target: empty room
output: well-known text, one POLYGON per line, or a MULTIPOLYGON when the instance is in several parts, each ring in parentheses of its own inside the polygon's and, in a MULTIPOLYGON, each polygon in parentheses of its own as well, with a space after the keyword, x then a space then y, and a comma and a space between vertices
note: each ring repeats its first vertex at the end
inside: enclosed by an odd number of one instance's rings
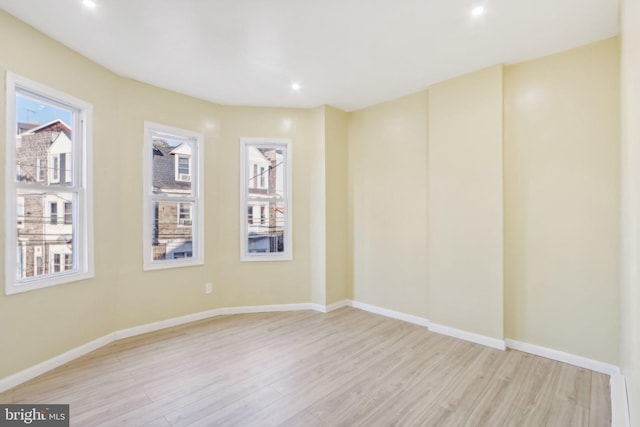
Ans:
POLYGON ((397 0, 303 1, 211 0, 0 0, 0 119, 3 207, 0 211, 4 287, 0 299, 0 425, 145 426, 640 426, 640 3, 636 0, 397 0))

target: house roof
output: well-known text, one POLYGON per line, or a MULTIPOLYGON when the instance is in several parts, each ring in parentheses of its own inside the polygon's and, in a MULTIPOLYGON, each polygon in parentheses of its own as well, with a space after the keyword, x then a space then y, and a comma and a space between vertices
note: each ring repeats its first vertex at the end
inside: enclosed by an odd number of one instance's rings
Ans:
POLYGON ((70 139, 71 135, 71 127, 64 122, 60 119, 57 119, 41 125, 35 125, 30 129, 20 134, 21 135, 28 135, 47 131, 58 132, 64 132, 70 139))
POLYGON ((166 146, 154 141, 153 148, 153 187, 166 191, 169 190, 180 190, 185 191, 191 189, 191 183, 189 182, 176 181, 175 176, 175 156, 172 152, 177 147, 166 146))

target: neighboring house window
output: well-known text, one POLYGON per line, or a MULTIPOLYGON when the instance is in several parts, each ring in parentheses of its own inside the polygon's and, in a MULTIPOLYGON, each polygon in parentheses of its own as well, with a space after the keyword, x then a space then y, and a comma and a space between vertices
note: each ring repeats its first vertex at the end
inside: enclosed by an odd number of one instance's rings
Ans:
POLYGON ((251 179, 249 180, 252 182, 252 186, 253 188, 257 188, 258 178, 258 166, 257 164, 253 164, 253 175, 251 179))
POLYGON ((37 167, 36 175, 37 177, 37 181, 41 182, 46 180, 47 171, 46 166, 46 160, 44 159, 36 159, 37 167))
POLYGON ((175 153, 176 170, 176 174, 175 179, 182 182, 190 182, 191 180, 190 165, 191 155, 187 155, 175 153))
POLYGON ((65 265, 65 271, 68 271, 72 269, 72 255, 70 254, 66 254, 64 255, 65 265))
POLYGON ((57 225, 58 221, 58 219, 57 202, 54 202, 50 204, 50 224, 53 225, 57 225))
POLYGON ((7 110, 6 169, 10 178, 6 180, 5 266, 15 266, 5 268, 5 293, 12 294, 52 286, 93 277, 91 166, 91 128, 92 106, 88 103, 11 73, 7 73, 7 110), (46 121, 38 123, 27 123, 26 110, 38 108, 38 117, 46 117, 46 121), (70 201, 77 205, 71 218, 67 218, 65 203, 70 201), (69 254, 69 264, 64 266, 68 273, 63 274, 61 254, 69 254), (63 225, 58 217, 61 206, 65 205, 65 221, 63 225), (66 170, 62 178, 61 167, 66 170), (60 254, 57 258, 51 254, 60 254))
POLYGON ((54 253, 53 256, 53 271, 56 272, 60 272, 61 270, 61 254, 58 253, 54 253))
POLYGON ((72 224, 73 215, 72 210, 72 203, 70 202, 64 202, 64 210, 65 208, 64 215, 64 223, 67 224, 72 224))
POLYGON ((241 213, 247 212, 248 217, 241 220, 241 260, 246 261, 292 260, 291 211, 291 140, 243 138, 241 142, 241 213), (262 182, 264 174, 268 176, 262 182))
POLYGON ((59 161, 60 160, 59 156, 53 156, 52 159, 53 166, 52 167, 52 174, 51 181, 54 182, 59 182, 59 174, 60 170, 59 161))
POLYGON ((204 259, 204 192, 202 179, 203 139, 201 134, 145 121, 144 166, 144 230, 143 234, 144 269, 149 270, 202 264, 204 259))
POLYGON ((178 210, 178 224, 182 226, 191 226, 192 224, 191 211, 192 205, 189 203, 179 203, 178 210))
POLYGON ((260 188, 265 188, 265 169, 266 168, 262 167, 260 169, 260 188))

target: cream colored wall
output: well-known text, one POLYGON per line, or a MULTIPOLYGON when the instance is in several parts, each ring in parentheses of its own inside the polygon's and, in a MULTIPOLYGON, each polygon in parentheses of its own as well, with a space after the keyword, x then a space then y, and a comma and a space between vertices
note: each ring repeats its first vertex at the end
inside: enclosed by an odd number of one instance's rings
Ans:
POLYGON ((123 205, 131 207, 121 217, 123 235, 128 237, 122 243, 121 270, 118 293, 117 325, 119 329, 206 310, 217 307, 310 302, 310 211, 312 191, 309 170, 311 166, 313 143, 312 111, 304 110, 269 108, 228 107, 215 105, 139 83, 125 80, 121 85, 122 99, 130 99, 122 111, 126 145, 134 147, 125 170, 123 185, 123 205), (203 132, 205 141, 205 264, 201 266, 142 272, 142 224, 140 220, 129 222, 128 217, 141 218, 142 172, 138 166, 142 163, 143 120, 203 132), (241 137, 292 138, 293 160, 293 260, 277 262, 239 262, 240 242, 239 167, 240 141, 241 137), (204 285, 207 281, 213 283, 213 293, 205 296, 204 285))
POLYGON ((506 334, 508 338, 559 350, 614 364, 618 364, 619 322, 618 283, 619 255, 619 40, 614 38, 559 54, 507 67, 505 73, 505 210, 506 334))
POLYGON ((340 110, 330 107, 324 107, 325 119, 325 151, 326 173, 325 183, 326 195, 326 303, 329 304, 352 298, 351 271, 351 253, 349 247, 348 182, 348 114, 340 110))
POLYGON ((621 362, 626 380, 631 421, 631 425, 640 425, 640 118, 640 2, 629 0, 623 0, 621 9, 622 15, 622 112, 622 144, 621 148, 622 172, 622 260, 621 300, 622 330, 621 362))
MULTIPOLYGON (((117 286, 116 329, 121 329, 206 310, 214 307, 219 294, 204 295, 204 282, 213 282, 216 287, 213 263, 216 256, 215 235, 218 216, 216 198, 220 167, 231 166, 231 161, 221 161, 217 148, 221 143, 221 108, 215 105, 127 79, 121 79, 119 86, 119 115, 118 128, 120 136, 117 150, 123 154, 111 173, 119 173, 122 180, 120 194, 123 209, 107 213, 118 216, 117 227, 122 236, 120 249, 112 258, 113 267, 119 271, 117 286), (201 266, 149 271, 143 271, 142 232, 143 159, 144 127, 145 120, 199 132, 204 135, 205 191, 205 265, 201 266)), ((107 212, 101 210, 96 216, 104 216, 107 212)))
POLYGON ((427 291, 427 131, 428 97, 425 91, 350 113, 349 125, 348 167, 351 203, 350 212, 353 258, 353 296, 355 300, 422 317, 427 317, 428 298, 427 291))
POLYGON ((429 271, 430 320, 435 323, 499 339, 503 338, 503 225, 502 124, 502 66, 496 66, 429 87, 429 160, 428 165, 429 195, 429 271))
POLYGON ((217 164, 218 191, 208 191, 218 215, 217 222, 211 224, 214 234, 206 233, 216 246, 213 254, 207 256, 215 273, 214 292, 217 306, 229 306, 296 303, 310 302, 311 295, 310 284, 310 234, 311 201, 313 196, 309 171, 312 166, 312 154, 315 135, 311 110, 271 108, 223 107, 221 137, 212 154, 217 158, 211 164, 217 164), (239 202, 239 141, 241 137, 292 138, 293 170, 293 260, 276 262, 239 262, 239 235, 240 231, 239 202))
POLYGON ((326 177, 325 134, 325 106, 312 110, 313 144, 308 172, 312 192, 316 195, 310 201, 310 245, 311 303, 325 305, 327 293, 327 243, 326 239, 327 227, 326 220, 327 216, 325 182, 326 177))
MULTIPOLYGON (((121 176, 114 172, 121 158, 117 109, 117 96, 118 80, 116 76, 41 34, 0 10, 0 135, 6 135, 5 86, 6 71, 10 71, 91 103, 94 108, 94 156, 97 160, 92 170, 94 178, 94 193, 101 195, 95 198, 95 275, 94 279, 8 296, 0 292, 0 339, 2 346, 0 353, 0 378, 31 366, 113 331, 116 293, 118 254, 120 247, 120 234, 115 220, 121 207, 120 196, 121 176)), ((0 176, 0 200, 5 201, 5 176, 3 172, 0 176)), ((4 143, 0 153, 0 165, 5 163, 4 143)), ((4 278, 4 257, 0 257, 1 273, 4 278)), ((0 227, 0 239, 12 238, 4 235, 4 227, 0 227)), ((0 209, 0 222, 4 223, 4 209, 0 209)))

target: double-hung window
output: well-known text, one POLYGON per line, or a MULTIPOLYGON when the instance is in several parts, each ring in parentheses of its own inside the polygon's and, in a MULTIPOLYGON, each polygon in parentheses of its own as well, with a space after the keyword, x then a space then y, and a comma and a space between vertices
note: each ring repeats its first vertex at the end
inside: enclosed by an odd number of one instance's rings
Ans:
POLYGON ((6 186, 5 293, 12 294, 93 277, 91 202, 91 128, 92 106, 88 103, 11 73, 7 73, 6 186), (59 219, 59 207, 64 207, 64 221, 59 219), (59 174, 61 165, 63 170, 64 180, 59 174), (65 160, 62 166, 60 158, 65 160))
POLYGON ((149 270, 202 264, 204 259, 204 194, 202 174, 203 154, 203 136, 198 133, 145 121, 144 164, 144 208, 144 233, 143 237, 144 269, 149 270))
POLYGON ((241 141, 241 208, 241 261, 272 261, 292 259, 291 182, 291 140, 244 138, 241 141))

